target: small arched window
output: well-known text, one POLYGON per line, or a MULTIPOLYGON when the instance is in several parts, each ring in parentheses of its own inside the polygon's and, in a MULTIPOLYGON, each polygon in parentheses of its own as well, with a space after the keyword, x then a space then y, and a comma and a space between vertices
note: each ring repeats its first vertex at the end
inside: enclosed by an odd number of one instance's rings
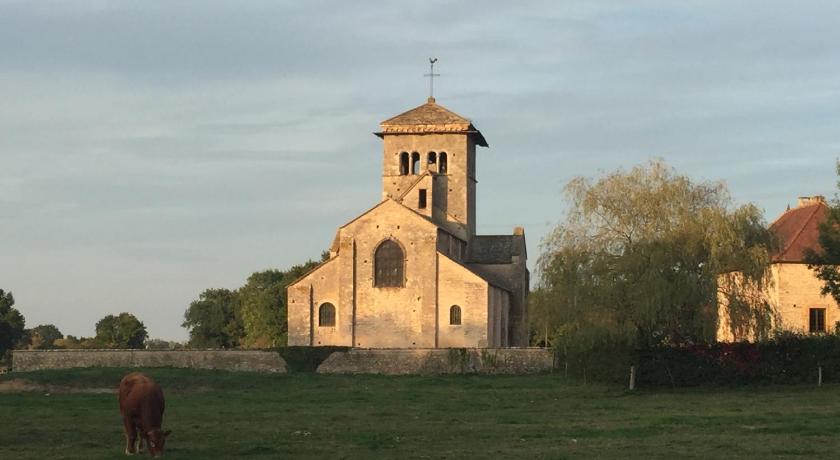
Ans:
POLYGON ((402 152, 400 155, 400 175, 408 175, 409 171, 409 154, 406 152, 402 152))
POLYGON ((437 169, 436 168, 432 166, 437 164, 437 156, 435 152, 429 152, 427 155, 427 167, 430 171, 434 171, 437 169))
POLYGON ((453 305, 450 309, 450 325, 461 325, 461 308, 457 305, 453 305))
POLYGON ((420 174, 420 154, 416 152, 412 152, 412 174, 416 175, 420 174))
POLYGON ((447 174, 447 156, 446 152, 440 152, 438 158, 438 172, 441 174, 447 174))
POLYGON ((404 283, 404 270, 405 256, 403 250, 396 241, 389 239, 381 243, 374 252, 374 286, 379 287, 402 287, 404 283))
POLYGON ((327 302, 320 305, 319 310, 319 327, 334 327, 336 319, 336 313, 335 306, 332 304, 327 302))

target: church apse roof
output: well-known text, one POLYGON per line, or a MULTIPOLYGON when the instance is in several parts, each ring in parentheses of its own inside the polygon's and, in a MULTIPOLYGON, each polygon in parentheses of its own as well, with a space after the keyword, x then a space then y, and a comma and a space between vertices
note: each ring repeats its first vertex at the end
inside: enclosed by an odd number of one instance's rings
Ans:
POLYGON ((391 134, 425 134, 460 133, 474 136, 477 145, 488 147, 487 143, 481 132, 476 129, 469 119, 463 117, 437 104, 434 98, 429 98, 426 103, 382 122, 380 124, 381 131, 374 134, 380 137, 391 134))

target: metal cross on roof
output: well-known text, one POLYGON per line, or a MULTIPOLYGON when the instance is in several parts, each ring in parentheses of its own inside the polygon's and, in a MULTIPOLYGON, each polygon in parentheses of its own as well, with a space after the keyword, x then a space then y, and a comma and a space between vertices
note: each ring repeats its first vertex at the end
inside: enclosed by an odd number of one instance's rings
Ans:
POLYGON ((441 76, 434 73, 434 65, 438 59, 436 58, 429 58, 430 66, 430 73, 423 76, 425 77, 429 77, 430 81, 430 93, 429 100, 434 102, 434 90, 433 81, 435 76, 441 76))

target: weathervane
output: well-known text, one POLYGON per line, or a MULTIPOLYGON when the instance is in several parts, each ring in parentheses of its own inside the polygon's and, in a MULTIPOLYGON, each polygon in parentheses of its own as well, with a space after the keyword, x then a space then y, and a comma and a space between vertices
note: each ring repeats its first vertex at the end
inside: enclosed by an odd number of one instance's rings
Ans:
POLYGON ((429 57, 430 67, 430 73, 423 76, 425 77, 429 77, 430 87, 430 92, 429 101, 432 102, 434 101, 434 90, 433 81, 435 76, 441 76, 434 73, 434 65, 438 59, 429 57))

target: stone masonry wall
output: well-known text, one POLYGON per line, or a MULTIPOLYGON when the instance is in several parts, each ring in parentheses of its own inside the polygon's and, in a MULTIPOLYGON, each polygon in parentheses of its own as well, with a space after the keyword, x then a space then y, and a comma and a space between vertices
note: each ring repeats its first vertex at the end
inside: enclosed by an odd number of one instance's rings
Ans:
POLYGON ((526 374, 548 372, 554 369, 554 355, 551 350, 538 348, 507 348, 493 349, 453 348, 444 349, 356 349, 345 352, 336 352, 329 356, 317 369, 317 373, 403 375, 420 374, 526 374))
POLYGON ((262 351, 212 350, 15 350, 13 354, 12 370, 20 372, 50 369, 60 369, 82 367, 170 367, 225 370, 232 371, 253 371, 286 373, 287 369, 286 363, 278 353, 262 351))
MULTIPOLYGON (((811 308, 820 308, 825 309, 825 322, 826 332, 833 332, 836 324, 840 319, 840 307, 832 298, 821 293, 822 283, 805 264, 791 263, 775 263, 770 266, 771 282, 766 291, 762 294, 775 311, 778 316, 773 326, 776 330, 803 333, 809 333, 809 317, 811 308)), ((746 337, 735 337, 731 330, 731 325, 726 312, 726 297, 720 292, 718 296, 719 310, 719 320, 717 340, 725 342, 741 340, 755 340, 751 334, 746 337)), ((727 276, 741 277, 735 273, 727 276)))
POLYGON ((823 284, 805 264, 773 264, 773 271, 777 300, 777 307, 781 320, 780 329, 804 333, 809 332, 809 309, 814 308, 820 308, 825 309, 825 324, 827 332, 833 332, 836 322, 840 321, 840 308, 832 297, 820 293, 823 284))

